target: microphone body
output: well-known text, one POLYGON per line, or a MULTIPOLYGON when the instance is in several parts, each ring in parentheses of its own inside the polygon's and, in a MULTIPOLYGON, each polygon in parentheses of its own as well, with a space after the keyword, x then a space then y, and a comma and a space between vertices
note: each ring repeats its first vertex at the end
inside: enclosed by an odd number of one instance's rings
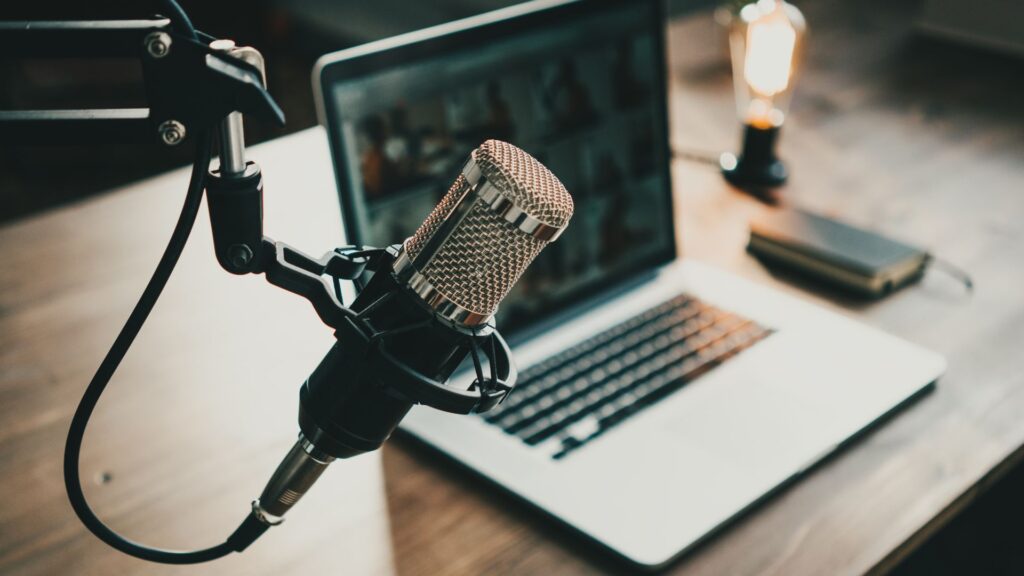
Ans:
POLYGON ((387 298, 359 321, 351 321, 335 333, 338 339, 300 389, 299 416, 300 437, 281 464, 257 501, 260 515, 271 524, 279 523, 281 518, 313 484, 332 461, 375 450, 383 444, 417 401, 382 380, 379 365, 370 361, 372 333, 418 325, 422 327, 395 334, 389 341, 390 346, 398 350, 405 365, 434 380, 446 381, 468 354, 467 338, 484 338, 486 332, 476 335, 434 321, 432 312, 416 300, 414 294, 399 284, 395 275, 384 270, 375 274, 350 307, 357 312, 365 312, 372 303, 387 298))
POLYGON ((497 404, 514 384, 515 374, 506 344, 492 324, 500 302, 546 244, 557 238, 567 225, 573 209, 572 199, 559 181, 542 164, 511 144, 490 140, 475 150, 451 188, 411 238, 386 250, 387 256, 350 308, 355 313, 336 330, 337 341, 300 389, 299 439, 252 508, 266 523, 276 525, 335 458, 346 458, 377 449, 385 442, 415 403, 457 413, 483 412, 497 404), (445 386, 445 381, 472 355, 478 378, 467 391, 445 386), (492 380, 505 382, 500 394, 486 394, 480 352, 487 356, 492 380))
POLYGON ((399 283, 395 274, 383 269, 374 275, 350 308, 359 313, 366 313, 361 321, 349 321, 349 326, 338 330, 336 342, 301 388, 299 423, 304 437, 335 458, 345 458, 379 448, 416 401, 383 382, 377 363, 370 361, 372 333, 402 330, 387 338, 387 348, 409 368, 433 380, 446 381, 468 354, 467 338, 483 339, 490 331, 477 334, 435 320, 431 310, 418 301, 414 293, 399 283), (375 308, 368 309, 374 302, 381 302, 375 308))

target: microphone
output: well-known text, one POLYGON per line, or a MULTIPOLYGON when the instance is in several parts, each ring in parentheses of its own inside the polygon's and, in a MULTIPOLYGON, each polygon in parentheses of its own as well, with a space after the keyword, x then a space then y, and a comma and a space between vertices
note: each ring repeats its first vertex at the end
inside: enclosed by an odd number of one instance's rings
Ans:
POLYGON ((492 323, 496 308, 532 260, 565 229, 573 211, 572 200, 560 182, 536 160, 510 144, 490 140, 476 149, 452 187, 416 233, 402 244, 382 250, 348 246, 336 248, 318 260, 262 235, 262 174, 257 164, 245 161, 242 113, 284 123, 283 113, 264 87, 262 58, 257 51, 199 33, 175 0, 162 0, 170 16, 141 21, 13 23, 27 43, 53 55, 53 44, 86 36, 115 51, 141 55, 150 103, 148 114, 103 114, 103 110, 0 113, 0 125, 11 126, 19 139, 49 138, 53 133, 94 136, 97 121, 118 138, 156 132, 165 145, 174 146, 189 138, 197 143, 185 202, 165 251, 138 301, 86 388, 72 418, 65 445, 63 473, 70 504, 86 528, 109 546, 140 559, 171 564, 192 564, 210 561, 245 549, 283 517, 334 460, 378 449, 415 403, 462 414, 487 411, 505 399, 517 379, 508 347, 492 323), (335 330, 336 343, 300 388, 299 439, 280 464, 247 517, 223 543, 190 551, 166 550, 130 541, 106 525, 86 501, 79 469, 83 436, 97 403, 152 310, 177 263, 207 193, 216 257, 222 268, 234 274, 264 274, 269 283, 308 299, 323 322, 335 330), (360 278, 366 268, 375 272, 351 306, 345 307, 340 291, 340 281, 360 278), (470 357, 476 377, 467 388, 449 387, 445 382, 470 357), (221 170, 209 172, 213 128, 220 126, 221 170))
POLYGON ((462 414, 485 412, 501 401, 514 386, 516 375, 508 347, 494 327, 493 318, 500 303, 535 257, 564 231, 573 213, 573 201, 563 185, 546 167, 521 149, 504 142, 489 139, 471 153, 468 162, 437 206, 409 239, 386 250, 386 258, 350 307, 355 314, 343 321, 335 333, 337 341, 300 389, 299 437, 251 508, 255 517, 268 526, 281 523, 283 515, 301 498, 334 459, 352 457, 381 447, 415 403, 462 414), (477 377, 467 389, 446 386, 449 378, 470 357, 477 377), (488 376, 480 356, 486 356, 488 376))

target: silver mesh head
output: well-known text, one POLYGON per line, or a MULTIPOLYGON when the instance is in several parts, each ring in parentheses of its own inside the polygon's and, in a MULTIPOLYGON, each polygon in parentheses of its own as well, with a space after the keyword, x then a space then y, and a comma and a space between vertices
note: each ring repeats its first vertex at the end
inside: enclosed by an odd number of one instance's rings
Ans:
POLYGON ((473 152, 472 156, 485 178, 505 194, 511 202, 533 217, 555 228, 564 228, 572 215, 574 207, 572 199, 562 184, 546 167, 524 151, 510 144, 495 140, 488 140, 473 152))
POLYGON ((412 237, 405 242, 403 253, 396 261, 395 269, 426 302, 450 320, 469 326, 487 321, 526 268, 545 246, 564 230, 573 212, 572 199, 560 181, 542 164, 515 146, 501 141, 489 140, 473 152, 468 163, 444 197, 412 237))

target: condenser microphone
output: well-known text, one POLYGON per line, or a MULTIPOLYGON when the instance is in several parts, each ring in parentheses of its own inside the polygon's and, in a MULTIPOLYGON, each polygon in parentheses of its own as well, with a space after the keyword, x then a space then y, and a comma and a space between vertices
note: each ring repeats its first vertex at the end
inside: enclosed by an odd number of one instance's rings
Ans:
POLYGON ((573 201, 563 185, 546 167, 516 146, 491 139, 477 148, 438 205, 409 239, 387 250, 387 261, 378 268, 350 308, 354 313, 336 331, 337 342, 300 389, 299 438, 252 507, 256 517, 268 525, 277 524, 334 459, 351 457, 379 448, 415 403, 455 413, 485 412, 504 398, 517 378, 506 343, 495 329, 493 319, 499 305, 533 259, 565 230, 573 211, 573 201), (467 389, 446 385, 448 378, 470 357, 477 377, 467 389))

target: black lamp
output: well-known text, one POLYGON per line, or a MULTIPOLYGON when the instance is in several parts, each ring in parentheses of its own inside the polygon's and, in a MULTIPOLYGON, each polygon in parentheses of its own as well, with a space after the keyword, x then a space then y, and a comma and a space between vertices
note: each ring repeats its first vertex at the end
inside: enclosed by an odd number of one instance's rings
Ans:
POLYGON ((729 37, 738 117, 744 127, 742 148, 739 155, 724 153, 719 160, 724 177, 737 188, 757 193, 779 186, 786 181, 788 174, 786 167, 775 154, 775 144, 787 113, 795 82, 795 72, 800 59, 806 27, 803 16, 797 8, 781 0, 759 0, 742 7, 730 24, 729 37))

